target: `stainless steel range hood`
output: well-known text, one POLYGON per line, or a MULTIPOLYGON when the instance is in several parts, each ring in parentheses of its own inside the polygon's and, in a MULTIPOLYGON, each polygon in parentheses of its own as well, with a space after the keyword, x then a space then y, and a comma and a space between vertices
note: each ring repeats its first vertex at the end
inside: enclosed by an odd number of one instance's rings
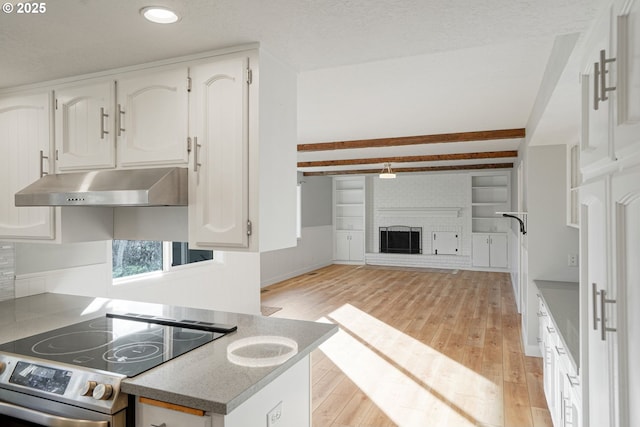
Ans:
POLYGON ((188 202, 188 180, 186 168, 171 167, 162 168, 127 170, 108 170, 63 174, 47 175, 15 194, 15 206, 179 206, 186 206, 188 202))

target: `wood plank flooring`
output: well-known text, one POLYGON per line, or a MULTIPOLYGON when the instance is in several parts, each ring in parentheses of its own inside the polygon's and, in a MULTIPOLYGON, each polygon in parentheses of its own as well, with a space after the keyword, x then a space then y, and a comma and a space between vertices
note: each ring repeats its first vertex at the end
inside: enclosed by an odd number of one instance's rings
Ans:
POLYGON ((273 317, 330 322, 338 324, 341 331, 312 354, 312 415, 314 427, 461 426, 480 426, 535 427, 552 426, 543 391, 541 359, 523 355, 520 330, 521 318, 517 312, 509 275, 502 273, 367 266, 333 265, 262 289, 262 305, 282 307, 273 317))

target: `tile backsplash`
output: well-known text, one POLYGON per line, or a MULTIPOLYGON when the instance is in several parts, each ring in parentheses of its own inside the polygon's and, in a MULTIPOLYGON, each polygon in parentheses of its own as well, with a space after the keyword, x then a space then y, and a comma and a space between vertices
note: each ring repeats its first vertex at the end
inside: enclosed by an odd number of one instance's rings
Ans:
POLYGON ((15 266, 14 257, 15 257, 13 244, 5 242, 0 242, 0 301, 15 298, 15 266))

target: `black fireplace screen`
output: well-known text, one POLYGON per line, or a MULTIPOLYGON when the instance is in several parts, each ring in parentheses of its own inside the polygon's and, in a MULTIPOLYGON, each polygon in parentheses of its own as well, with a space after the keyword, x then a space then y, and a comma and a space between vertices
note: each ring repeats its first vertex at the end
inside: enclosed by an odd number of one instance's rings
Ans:
POLYGON ((391 226, 389 227, 379 227, 380 237, 380 253, 416 254, 422 254, 422 239, 421 237, 422 227, 396 226, 391 226))

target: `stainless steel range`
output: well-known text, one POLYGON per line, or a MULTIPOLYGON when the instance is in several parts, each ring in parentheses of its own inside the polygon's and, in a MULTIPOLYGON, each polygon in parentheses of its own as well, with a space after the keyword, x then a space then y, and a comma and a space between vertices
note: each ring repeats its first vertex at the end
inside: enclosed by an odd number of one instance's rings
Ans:
POLYGON ((133 405, 129 396, 121 391, 122 379, 134 376, 214 340, 236 329, 234 325, 224 325, 191 320, 179 320, 128 313, 120 315, 111 314, 0 345, 0 425, 4 427, 30 426, 71 427, 117 427, 134 426, 133 405))

